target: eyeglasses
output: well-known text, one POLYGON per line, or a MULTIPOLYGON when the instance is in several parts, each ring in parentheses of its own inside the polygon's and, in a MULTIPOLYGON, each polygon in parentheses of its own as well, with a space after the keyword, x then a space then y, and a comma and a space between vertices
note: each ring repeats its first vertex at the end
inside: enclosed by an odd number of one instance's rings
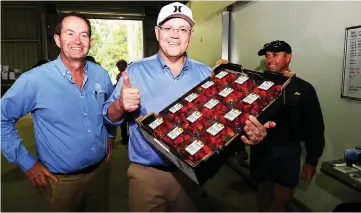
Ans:
POLYGON ((171 32, 178 31, 180 35, 185 36, 185 35, 189 35, 192 31, 193 33, 193 29, 189 29, 183 28, 175 29, 171 27, 166 27, 156 26, 160 29, 166 34, 170 34, 171 32))

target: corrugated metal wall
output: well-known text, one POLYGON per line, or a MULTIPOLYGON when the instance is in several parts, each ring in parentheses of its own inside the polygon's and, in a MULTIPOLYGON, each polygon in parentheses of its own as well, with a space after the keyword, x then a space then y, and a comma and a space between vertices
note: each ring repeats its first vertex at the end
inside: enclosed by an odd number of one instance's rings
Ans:
POLYGON ((41 59, 42 54, 41 33, 41 18, 39 10, 36 6, 20 5, 2 4, 1 13, 1 65, 10 65, 11 68, 20 68, 24 70, 31 68, 37 61, 41 59))

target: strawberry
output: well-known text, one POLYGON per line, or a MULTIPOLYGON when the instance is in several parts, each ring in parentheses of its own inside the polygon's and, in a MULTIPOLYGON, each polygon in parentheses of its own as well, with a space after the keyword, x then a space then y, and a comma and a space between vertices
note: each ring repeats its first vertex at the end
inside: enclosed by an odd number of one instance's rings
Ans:
POLYGON ((246 103, 243 108, 243 111, 246 112, 250 112, 252 106, 253 105, 249 104, 246 103))
POLYGON ((234 91, 225 98, 224 97, 224 102, 228 105, 233 105, 237 102, 238 98, 235 94, 234 91))
POLYGON ((239 91, 236 91, 236 90, 232 92, 235 96, 237 100, 241 99, 243 97, 243 93, 239 91))
POLYGON ((240 122, 243 127, 246 123, 246 119, 247 121, 250 114, 248 113, 242 113, 241 115, 240 122))
POLYGON ((224 116, 220 116, 219 119, 219 120, 222 124, 227 125, 228 124, 227 120, 228 121, 224 116))
POLYGON ((263 107, 261 108, 265 108, 268 104, 269 103, 267 99, 268 98, 261 98, 263 99, 259 99, 259 105, 263 107))
POLYGON ((259 92, 260 97, 263 98, 267 97, 267 91, 263 90, 259 92))
POLYGON ((211 136, 207 138, 208 144, 212 147, 214 148, 212 149, 217 149, 223 146, 223 142, 218 138, 213 136, 211 136))
POLYGON ((184 141, 186 141, 186 142, 191 140, 191 136, 187 134, 186 134, 182 137, 184 137, 184 141))
POLYGON ((212 110, 208 109, 207 107, 203 107, 201 110, 202 115, 209 118, 209 116, 210 118, 212 114, 212 110))
POLYGON ((158 128, 154 129, 154 132, 157 137, 162 137, 165 133, 164 129, 157 127, 158 128))
POLYGON ((186 108, 191 109, 196 109, 197 108, 195 104, 191 102, 189 102, 186 104, 186 108))
POLYGON ((174 120, 176 118, 175 114, 171 113, 172 112, 167 112, 165 117, 170 120, 174 120))
POLYGON ((235 73, 229 72, 227 76, 228 76, 228 83, 234 82, 239 76, 235 73))
POLYGON ((226 113, 227 109, 227 106, 223 104, 218 104, 215 106, 215 110, 214 111, 219 113, 222 114, 226 113))
POLYGON ((278 84, 276 84, 273 86, 275 91, 280 93, 282 89, 282 86, 278 84))
POLYGON ((171 129, 172 127, 172 130, 175 126, 173 123, 167 120, 165 120, 164 123, 166 127, 166 128, 171 129))
POLYGON ((255 116, 261 111, 261 107, 258 105, 256 105, 252 107, 250 111, 251 114, 255 116))
POLYGON ((225 133, 228 137, 229 136, 233 137, 235 134, 233 130, 229 127, 226 126, 225 129, 225 133))
POLYGON ((182 134, 178 136, 174 139, 173 143, 176 145, 183 144, 184 143, 184 139, 182 135, 182 134))
POLYGON ((197 106, 201 106, 205 104, 208 100, 208 98, 207 97, 203 95, 199 95, 199 96, 194 102, 195 105, 197 106))
POLYGON ((172 145, 172 140, 167 136, 163 136, 161 139, 161 140, 170 145, 172 145))
POLYGON ((201 151, 205 153, 205 155, 209 155, 208 154, 213 152, 213 150, 211 149, 212 148, 207 145, 204 145, 201 150, 203 150, 201 151))
POLYGON ((204 153, 200 150, 195 153, 195 157, 200 160, 201 160, 206 156, 205 153, 204 153))
POLYGON ((181 121, 181 126, 183 129, 187 129, 189 125, 189 121, 185 118, 182 118, 181 121))

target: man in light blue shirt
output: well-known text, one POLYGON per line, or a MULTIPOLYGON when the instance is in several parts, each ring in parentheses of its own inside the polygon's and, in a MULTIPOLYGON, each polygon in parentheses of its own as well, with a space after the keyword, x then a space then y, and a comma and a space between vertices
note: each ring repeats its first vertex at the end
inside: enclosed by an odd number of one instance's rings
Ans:
MULTIPOLYGON (((155 29, 156 36, 159 43, 160 49, 157 54, 148 58, 132 63, 122 75, 111 97, 104 103, 103 112, 104 118, 111 124, 118 125, 122 124, 125 113, 129 114, 130 137, 129 142, 129 156, 131 164, 128 170, 129 182, 129 207, 131 211, 196 211, 195 207, 179 180, 175 178, 177 169, 145 139, 135 121, 137 117, 153 112, 157 113, 205 79, 210 76, 211 68, 199 62, 190 59, 185 52, 189 44, 194 24, 190 8, 183 4, 176 2, 165 6, 160 11, 155 29)), ((251 117, 252 122, 248 121, 245 129, 250 139, 243 136, 244 143, 252 143, 261 141, 266 134, 265 128, 258 121, 251 117)))
POLYGON ((113 141, 115 127, 106 127, 103 122, 102 111, 102 105, 113 91, 113 85, 106 70, 100 66, 85 59, 90 47, 91 39, 91 29, 89 21, 77 13, 72 13, 62 18, 57 27, 54 38, 61 52, 57 59, 35 68, 21 75, 20 77, 1 99, 1 128, 2 152, 9 162, 16 163, 39 191, 48 205, 49 211, 106 211, 108 206, 107 200, 108 192, 109 163, 113 141), (27 151, 18 135, 15 125, 18 120, 31 111, 34 123, 34 127, 38 160, 27 151))

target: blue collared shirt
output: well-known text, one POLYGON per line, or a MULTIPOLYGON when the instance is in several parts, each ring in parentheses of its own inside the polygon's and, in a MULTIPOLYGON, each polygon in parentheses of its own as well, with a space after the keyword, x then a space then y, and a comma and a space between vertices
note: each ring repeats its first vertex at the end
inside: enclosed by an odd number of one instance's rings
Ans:
POLYGON ((37 154, 39 159, 52 173, 67 173, 76 171, 98 162, 103 159, 107 151, 107 138, 115 134, 115 128, 111 127, 108 134, 102 115, 102 105, 112 92, 113 87, 107 71, 97 64, 87 61, 84 70, 84 77, 82 89, 78 87, 72 79, 71 74, 59 56, 56 60, 47 63, 22 74, 14 84, 1 99, 1 143, 2 152, 9 161, 17 163, 23 171, 27 171, 35 164, 36 160, 24 147, 15 127, 17 120, 31 111, 34 124, 37 154))
MULTIPOLYGON (((167 165, 170 163, 163 155, 156 151, 153 147, 142 134, 135 120, 138 117, 153 112, 157 113, 180 97, 210 75, 210 67, 191 59, 187 57, 186 61, 180 74, 176 77, 173 76, 170 69, 165 63, 159 53, 155 55, 133 63, 126 70, 130 79, 131 87, 139 88, 141 97, 140 104, 140 110, 135 113, 131 113, 129 117, 130 136, 129 139, 129 155, 130 161, 147 166, 158 166, 167 165)), ((107 118, 107 111, 109 107, 114 101, 120 97, 120 91, 124 80, 121 77, 112 95, 103 105, 103 115, 107 122, 114 125, 120 125, 124 120, 114 123, 107 118)))

